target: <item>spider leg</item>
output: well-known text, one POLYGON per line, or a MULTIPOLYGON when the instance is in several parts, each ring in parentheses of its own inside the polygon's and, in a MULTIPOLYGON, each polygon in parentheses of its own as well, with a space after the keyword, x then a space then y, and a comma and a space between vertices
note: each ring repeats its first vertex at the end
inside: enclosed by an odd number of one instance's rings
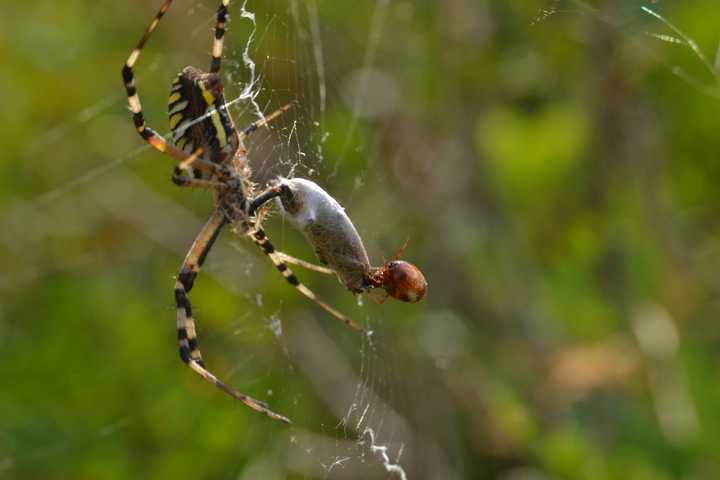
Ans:
POLYGON ((262 119, 257 120, 244 129, 242 131, 239 135, 241 142, 245 140, 248 136, 254 132, 259 128, 267 125, 274 120, 279 117, 286 112, 292 109, 293 105, 293 101, 281 107, 262 119))
POLYGON ((202 189, 215 190, 225 185, 221 182, 190 177, 184 174, 182 168, 178 167, 175 167, 173 174, 171 178, 176 185, 180 187, 200 188, 202 189))
POLYGON ((221 58, 222 54, 226 22, 227 20, 227 8, 229 4, 229 0, 222 0, 217 11, 217 18, 214 33, 212 56, 210 71, 212 73, 219 73, 221 66, 221 58))
POLYGON ((311 290, 299 281, 296 276, 283 260, 269 240, 263 229, 259 227, 255 227, 249 234, 252 238, 255 244, 267 255, 284 278, 303 295, 311 300, 330 314, 350 327, 361 332, 365 332, 365 329, 355 323, 349 318, 332 307, 323 301, 311 290))
POLYGON ((317 265, 295 257, 289 255, 283 252, 277 251, 276 250, 276 254, 280 260, 286 263, 300 266, 306 269, 320 273, 331 275, 335 275, 337 273, 330 268, 321 265, 317 265))
POLYGON ((158 25, 164 15, 172 3, 172 0, 165 0, 156 15, 146 29, 137 45, 132 51, 121 71, 127 95, 129 107, 133 115, 133 121, 140 136, 152 146, 161 152, 166 153, 180 160, 185 159, 188 155, 169 144, 159 135, 153 130, 146 126, 139 97, 137 93, 134 76, 133 68, 139 57, 142 49, 158 25))
POLYGON ((256 215, 257 211, 265 204, 274 198, 279 197, 281 192, 280 186, 272 186, 267 189, 263 192, 255 197, 250 204, 248 208, 248 215, 252 217, 256 215))
MULTIPOLYGON (((283 252, 277 251, 275 253, 282 262, 297 265, 310 270, 325 274, 334 275, 336 272, 330 268, 314 264, 291 256, 283 252)), ((248 211, 248 215, 255 216, 260 207, 280 195, 280 188, 276 186, 269 188, 262 193, 256 196, 250 204, 248 211)))
POLYGON ((380 305, 384 304, 385 301, 389 298, 389 294, 385 291, 383 295, 378 296, 375 292, 371 291, 370 290, 367 294, 368 298, 369 298, 374 302, 380 305))
POLYGON ((211 190, 215 190, 223 185, 222 183, 208 180, 198 179, 192 178, 185 175, 174 173, 171 178, 173 182, 176 186, 183 187, 197 188, 211 190))
MULTIPOLYGON (((134 124, 138 133, 147 143, 160 152, 168 155, 180 162, 186 162, 192 157, 198 157, 194 154, 189 155, 168 142, 154 130, 146 125, 139 96, 137 90, 133 68, 139 57, 144 46, 171 5, 173 0, 165 0, 157 13, 146 29, 137 45, 132 51, 122 69, 122 76, 127 96, 129 108, 132 113, 134 124)), ((189 162, 203 170, 211 170, 206 163, 196 158, 189 162)))
POLYGON ((247 156, 247 150, 244 143, 245 139, 259 128, 268 124, 292 108, 292 102, 283 106, 266 117, 262 119, 257 120, 241 131, 237 132, 237 139, 239 147, 235 153, 232 162, 236 170, 243 171, 246 167, 248 163, 247 156))
POLYGON ((216 209, 195 239, 183 263, 176 283, 174 292, 177 310, 177 322, 178 342, 180 358, 191 368, 203 378, 247 406, 273 419, 287 423, 291 423, 289 419, 272 411, 262 402, 232 389, 205 368, 198 344, 196 329, 188 293, 192 288, 196 277, 206 257, 218 236, 223 226, 227 223, 227 219, 221 209, 216 209))

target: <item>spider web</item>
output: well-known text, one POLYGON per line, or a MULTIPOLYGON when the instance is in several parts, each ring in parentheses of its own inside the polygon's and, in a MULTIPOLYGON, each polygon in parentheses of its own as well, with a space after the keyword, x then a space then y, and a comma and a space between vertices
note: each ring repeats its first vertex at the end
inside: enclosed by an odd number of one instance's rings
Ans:
MULTIPOLYGON (((201 345, 212 370, 242 391, 273 379, 263 398, 296 423, 285 430, 270 429, 266 419, 253 420, 249 429, 237 433, 239 443, 244 436, 265 440, 265 453, 249 461, 226 462, 228 471, 238 478, 285 478, 288 474, 303 478, 451 478, 464 472, 441 443, 442 435, 425 435, 437 428, 427 416, 449 417, 446 411, 415 411, 413 396, 426 379, 408 377, 403 367, 408 360, 394 347, 403 341, 390 325, 402 315, 402 308, 368 303, 362 307, 332 279, 323 279, 295 267, 302 281, 376 332, 372 337, 361 337, 338 326, 312 306, 297 307, 295 302, 259 286, 275 282, 284 293, 287 287, 250 245, 226 233, 211 254, 191 298, 199 316, 201 345), (213 304, 231 301, 234 318, 213 304)), ((365 120, 384 118, 399 108, 397 87, 378 65, 383 45, 393 40, 393 19, 400 15, 389 0, 360 2, 355 8, 369 20, 350 26, 344 7, 312 0, 232 3, 222 67, 229 106, 239 127, 291 101, 298 101, 292 112, 275 121, 271 131, 261 131, 248 142, 255 179, 261 184, 277 175, 310 177, 334 194, 349 211, 377 264, 381 255, 392 256, 392 227, 380 223, 363 199, 374 191, 371 184, 385 182, 378 154, 390 127, 369 133, 365 120), (347 33, 348 46, 325 41, 330 32, 335 39, 342 27, 358 29, 347 33)), ((91 148, 97 155, 67 166, 48 165, 46 187, 29 199, 9 198, 1 241, 21 261, 9 261, 0 288, 14 292, 45 277, 70 272, 82 273, 102 260, 96 250, 69 252, 62 261, 45 262, 28 254, 53 235, 72 237, 87 228, 87 217, 97 227, 108 216, 140 235, 124 253, 116 253, 106 267, 122 271, 124 264, 139 265, 168 281, 206 215, 211 201, 203 192, 175 191, 166 186, 170 165, 133 136, 118 75, 118 83, 94 94, 93 100, 54 127, 39 132, 19 157, 22 163, 50 157, 57 143, 71 135, 84 143, 86 134, 107 139, 113 131, 130 133, 91 148)), ((562 15, 587 15, 640 42, 650 55, 698 92, 717 98, 717 68, 690 37, 659 13, 662 3, 624 2, 622 9, 600 10, 583 1, 552 1, 527 22, 529 28, 542 28, 562 15), (685 47, 695 60, 682 68, 666 57, 673 46, 685 47), (704 73, 691 70, 699 62, 704 73)), ((169 80, 186 64, 207 65, 215 4, 177 1, 144 52, 137 67, 140 96, 150 125, 162 131, 169 80)), ((13 471, 15 463, 36 462, 51 464, 59 456, 76 455, 92 443, 109 436, 120 436, 146 418, 165 414, 164 403, 143 402, 140 413, 129 411, 78 438, 50 440, 29 451, 15 452, 11 435, 0 436, 0 474, 13 471)), ((266 225, 279 249, 310 260, 313 253, 279 216, 270 216, 266 225)), ((111 365, 77 373, 55 385, 58 391, 105 384, 122 365, 111 365)), ((208 386, 185 381, 189 375, 174 356, 156 363, 177 367, 178 390, 208 390, 204 406, 227 401, 208 386)), ((174 324, 172 306, 164 305, 156 311, 162 334, 167 336, 174 324)), ((132 14, 138 33, 153 13, 144 4, 132 14)), ((466 327, 451 314, 424 318, 455 325, 458 338, 466 327)), ((133 355, 129 368, 141 371, 156 365, 133 355)), ((423 392, 432 398, 441 397, 436 383, 423 392)), ((198 422, 190 412, 189 423, 200 430, 198 422)), ((170 384, 166 382, 149 390, 156 393, 170 384)), ((453 354, 443 346, 438 358, 453 354)), ((429 337, 428 350, 440 347, 429 337)), ((248 417, 252 413, 238 410, 235 414, 248 417)))
MULTIPOLYGON (((396 400, 397 380, 393 380, 392 357, 381 338, 364 338, 330 324, 310 307, 286 317, 282 302, 265 297, 252 283, 273 275, 271 268, 242 241, 227 234, 214 249, 193 294, 200 325, 200 336, 204 355, 217 358, 224 349, 233 366, 216 372, 230 383, 251 389, 255 380, 241 375, 250 364, 268 362, 262 377, 280 377, 278 384, 300 382, 297 377, 306 377, 318 398, 315 402, 331 412, 328 423, 316 425, 302 417, 304 399, 291 387, 265 391, 265 399, 291 398, 297 409, 286 412, 296 423, 272 439, 272 449, 287 453, 258 457, 254 463, 236 466, 238 478, 283 477, 289 472, 303 477, 408 478, 401 464, 412 435, 407 423, 386 401, 396 400), (240 318, 211 322, 207 293, 218 285, 243 301, 240 318), (268 361, 265 355, 234 353, 225 340, 243 338, 280 349, 282 361, 268 361), (339 335, 344 347, 337 345, 335 335, 339 335), (215 287, 201 285, 214 281, 215 287)), ((361 65, 327 65, 317 1, 273 1, 260 4, 248 0, 232 3, 223 59, 223 76, 229 108, 239 128, 293 100, 296 106, 272 125, 272 131, 261 130, 248 141, 254 177, 260 185, 277 175, 311 177, 330 190, 349 156, 356 157, 361 145, 356 135, 359 119, 370 114, 361 111, 371 93, 363 72, 372 67, 385 26, 388 1, 370 2, 363 6, 374 11, 367 29, 367 45, 361 65), (337 137, 339 155, 326 159, 325 145, 331 137, 337 137), (329 105, 342 105, 343 116, 327 121, 329 105)), ((90 163, 57 173, 56 186, 26 202, 16 198, 9 208, 5 244, 18 253, 25 250, 14 236, 23 229, 32 243, 41 242, 63 223, 68 235, 84 225, 72 220, 78 215, 111 216, 176 255, 183 255, 211 203, 202 193, 184 192, 184 197, 167 191, 154 178, 164 168, 163 182, 171 165, 133 137, 129 148, 117 144, 90 163)), ((141 56, 137 69, 139 91, 148 124, 162 132, 166 115, 164 105, 170 78, 186 64, 204 65, 209 62, 210 30, 215 20, 215 6, 205 2, 185 3, 176 1, 141 56)), ((57 142, 80 130, 106 136, 115 126, 115 111, 125 100, 118 81, 104 96, 56 126, 40 133, 22 155, 26 160, 49 154, 57 142)), ((11 472, 17 462, 50 462, 59 455, 74 454, 97 439, 124 433, 146 415, 157 414, 157 406, 149 403, 140 414, 127 413, 79 440, 51 441, 29 452, 12 452, 12 437, 0 449, 0 471, 11 472)), ((0 276, 1 287, 15 290, 50 275, 83 270, 99 261, 95 254, 79 254, 52 265, 40 262, 0 276)), ((277 217, 268 219, 269 228, 279 249, 301 245, 303 240, 277 217)), ((96 383, 120 365, 77 374, 62 384, 70 389, 84 382, 96 383)), ((353 310, 380 334, 381 310, 372 306, 353 310)), ((353 196, 364 182, 368 165, 360 165, 351 190, 340 201, 351 209, 353 196)), ((155 247, 136 248, 112 263, 137 263, 155 247)), ((138 30, 155 13, 145 8, 137 12, 138 30)), ((321 293, 342 288, 334 282, 320 280, 321 293)), ((312 289, 315 278, 306 272, 297 272, 312 289)), ((172 308, 164 308, 168 326, 172 326, 172 308)), ((129 115, 117 128, 130 129, 129 115)), ((349 296, 343 306, 354 306, 355 300, 349 296)), ((133 365, 141 368, 148 363, 135 359, 133 365)), ((301 253, 308 259, 312 252, 306 247, 301 253)), ((240 409, 237 415, 253 415, 240 409)))
POLYGON ((661 10, 667 2, 656 0, 645 1, 639 0, 623 2, 620 7, 602 8, 581 0, 552 0, 544 7, 540 9, 532 24, 537 25, 549 21, 559 15, 584 15, 605 23, 626 34, 653 59, 667 66, 674 74, 700 93, 716 99, 720 98, 720 44, 713 58, 709 58, 698 42, 662 14, 661 10), (690 52, 691 56, 684 59, 685 63, 690 60, 688 67, 674 63, 644 41, 648 37, 663 43, 679 46, 690 52), (696 72, 698 66, 705 72, 696 72), (637 33, 643 33, 645 39, 637 33))

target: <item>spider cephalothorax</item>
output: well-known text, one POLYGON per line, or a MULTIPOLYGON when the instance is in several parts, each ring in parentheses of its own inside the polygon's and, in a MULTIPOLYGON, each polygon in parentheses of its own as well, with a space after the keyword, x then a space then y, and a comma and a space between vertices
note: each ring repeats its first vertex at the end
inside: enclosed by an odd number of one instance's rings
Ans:
MULTIPOLYGON (((237 131, 227 109, 220 76, 221 60, 229 0, 222 0, 218 8, 209 73, 193 67, 185 67, 173 81, 168 101, 168 113, 172 141, 168 141, 146 125, 135 81, 133 69, 145 44, 170 6, 173 0, 165 0, 123 67, 122 76, 135 127, 139 135, 154 148, 178 161, 172 179, 178 186, 207 189, 214 193, 214 210, 206 224, 197 235, 181 266, 174 289, 179 354, 182 360, 203 378, 251 408, 276 420, 290 422, 287 418, 272 411, 263 403, 232 389, 206 369, 198 344, 194 316, 188 295, 204 261, 224 226, 231 223, 237 233, 249 237, 269 258, 288 283, 337 319, 360 331, 364 329, 320 299, 296 277, 285 261, 291 261, 325 273, 335 273, 351 291, 359 292, 371 287, 373 278, 365 250, 352 224, 336 202, 312 182, 294 179, 292 185, 315 185, 320 193, 316 198, 328 203, 323 210, 331 215, 310 228, 309 239, 323 261, 336 270, 313 266, 275 250, 261 225, 258 211, 270 200, 282 194, 292 197, 291 184, 275 184, 259 195, 255 195, 244 140, 259 128, 265 126, 291 108, 289 103, 241 131, 237 131)), ((296 204, 300 210, 312 204, 296 204)))

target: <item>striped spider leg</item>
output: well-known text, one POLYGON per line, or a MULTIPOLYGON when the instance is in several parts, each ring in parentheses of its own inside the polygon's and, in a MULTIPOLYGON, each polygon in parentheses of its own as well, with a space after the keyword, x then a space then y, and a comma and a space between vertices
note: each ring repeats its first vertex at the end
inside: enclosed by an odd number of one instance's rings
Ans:
POLYGON ((262 227, 256 226, 250 234, 254 242, 269 258, 276 268, 291 285, 303 295, 314 302, 334 317, 353 329, 362 332, 366 331, 362 327, 358 325, 349 318, 319 298, 314 292, 299 281, 297 277, 284 260, 284 259, 290 256, 276 250, 270 241, 262 227))
POLYGON ((198 235, 190 248, 182 265, 175 287, 175 298, 177 309, 177 329, 180 358, 203 378, 242 403, 272 419, 287 423, 291 423, 289 419, 270 410, 265 403, 236 391, 227 385, 206 369, 199 348, 194 318, 190 301, 187 294, 192 287, 195 279, 206 257, 228 220, 224 212, 220 209, 216 209, 198 235))
POLYGON ((176 281, 174 293, 177 310, 177 333, 180 358, 194 371, 206 380, 249 407, 275 420, 290 423, 287 418, 272 411, 262 402, 232 389, 206 369, 198 344, 196 327, 189 295, 201 267, 223 227, 232 223, 240 235, 247 235, 269 258, 288 283, 300 293, 349 326, 362 330, 348 318, 321 300, 308 288, 299 281, 269 240, 255 214, 271 196, 253 197, 254 185, 251 179, 244 139, 292 108, 292 104, 286 105, 238 132, 227 110, 220 74, 222 51, 229 0, 223 0, 218 7, 210 68, 208 73, 190 66, 183 69, 172 83, 168 104, 168 112, 172 140, 168 141, 146 125, 136 87, 133 68, 144 46, 171 5, 172 0, 165 0, 123 66, 122 76, 135 127, 139 135, 154 148, 179 162, 174 170, 172 180, 179 186, 212 190, 215 204, 212 215, 196 237, 182 265, 176 281), (191 170, 195 176, 186 175, 191 170))
POLYGON ((291 256, 283 252, 276 252, 279 259, 288 264, 291 264, 299 266, 308 270, 315 271, 315 272, 330 275, 336 275, 336 272, 330 268, 319 265, 314 264, 310 262, 291 256))
MULTIPOLYGON (((183 143, 179 143, 176 138, 174 144, 170 143, 153 129, 146 125, 139 96, 137 90, 133 68, 139 58, 143 48, 171 5, 173 0, 165 0, 143 34, 140 40, 129 56, 122 69, 122 76, 128 100, 129 108, 133 116, 133 121, 138 133, 147 143, 160 152, 170 156, 180 162, 187 162, 191 153, 200 152, 201 146, 187 140, 183 143)), ((211 65, 211 72, 201 87, 203 95, 206 89, 213 84, 214 79, 219 83, 218 73, 220 69, 224 34, 229 0, 223 0, 218 7, 211 65)), ((220 107, 215 117, 223 118, 223 130, 229 130, 235 132, 224 105, 224 99, 217 95, 215 104, 220 107)), ((170 98, 170 112, 179 106, 171 101, 176 97, 179 101, 184 92, 180 91, 183 87, 180 77, 184 77, 182 72, 173 84, 172 92, 170 98)), ((218 124, 214 117, 211 121, 202 121, 200 125, 186 130, 192 132, 186 137, 197 137, 198 130, 203 129, 207 130, 207 123, 218 124)), ((193 167, 212 172, 213 168, 207 166, 207 162, 193 162, 193 167)), ((171 126, 174 136, 179 132, 175 129, 179 125, 172 125, 173 119, 171 114, 171 126)), ((189 99, 184 99, 185 106, 189 106, 189 99)), ((231 147, 237 149, 237 145, 231 145, 231 147)), ((213 98, 210 94, 206 99, 213 98)), ((191 87, 185 90, 193 90, 191 87)))

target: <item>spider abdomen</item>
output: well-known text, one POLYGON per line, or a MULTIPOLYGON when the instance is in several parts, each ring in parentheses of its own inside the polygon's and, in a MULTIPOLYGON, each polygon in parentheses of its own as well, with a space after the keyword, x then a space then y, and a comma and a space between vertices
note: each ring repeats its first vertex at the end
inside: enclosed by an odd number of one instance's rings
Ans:
POLYGON ((279 179, 281 207, 303 234, 311 245, 320 261, 334 270, 341 284, 355 293, 363 292, 369 287, 368 282, 371 268, 367 252, 357 231, 341 205, 318 185, 306 179, 296 178, 292 179, 279 179))
POLYGON ((221 163, 237 149, 236 131, 232 120, 227 111, 223 91, 223 86, 218 73, 206 73, 194 67, 188 66, 173 81, 168 101, 168 117, 174 145, 191 155, 198 147, 204 150, 203 156, 206 160, 221 163))

